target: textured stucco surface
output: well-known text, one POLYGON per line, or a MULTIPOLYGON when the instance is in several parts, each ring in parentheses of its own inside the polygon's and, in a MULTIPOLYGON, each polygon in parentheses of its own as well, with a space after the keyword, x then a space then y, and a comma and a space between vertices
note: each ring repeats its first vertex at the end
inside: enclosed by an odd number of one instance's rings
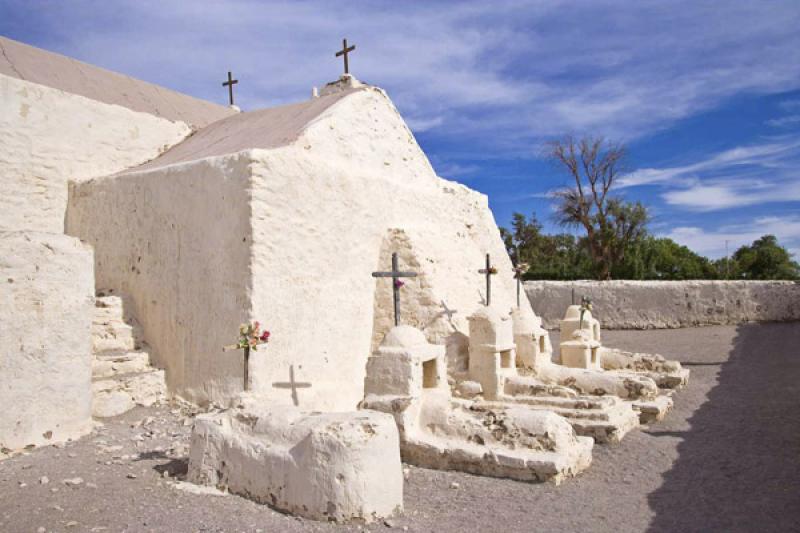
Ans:
POLYGON ((181 390, 191 399, 225 398, 240 390, 242 382, 242 352, 222 352, 222 347, 236 341, 239 324, 250 316, 250 249, 252 241, 249 198, 252 178, 248 172, 250 158, 243 154, 236 157, 207 159, 190 166, 176 165, 157 172, 132 174, 121 178, 104 178, 71 185, 67 232, 82 237, 94 247, 97 289, 114 289, 115 293, 129 295, 133 313, 142 325, 145 340, 151 348, 151 364, 165 369, 169 389, 181 390))
POLYGON ((737 324, 750 321, 785 321, 800 320, 800 283, 778 281, 621 281, 604 282, 590 281, 563 282, 551 281, 530 281, 525 283, 525 291, 533 307, 547 328, 557 328, 571 302, 573 288, 576 301, 583 295, 592 299, 594 316, 600 320, 603 328, 616 329, 674 328, 696 326, 737 324))
POLYGON ((484 278, 477 272, 489 251, 501 273, 493 279, 493 303, 511 309, 515 298, 511 266, 484 195, 438 177, 385 93, 376 88, 350 92, 309 122, 293 143, 269 150, 257 149, 79 183, 71 191, 67 230, 95 246, 98 287, 113 288, 131 296, 157 362, 167 368, 169 387, 193 400, 229 401, 241 388, 242 358, 239 352, 222 352, 222 346, 235 341, 239 322, 258 319, 273 334, 269 344, 251 356, 253 390, 274 401, 323 410, 351 410, 362 399, 365 365, 373 345, 391 326, 391 282, 372 278, 371 272, 389 268, 388 256, 397 244, 402 266, 422 273, 403 287, 403 321, 423 330, 431 341, 457 348, 468 331, 466 317, 484 302, 484 278), (303 385, 292 389, 292 380, 303 385))
POLYGON ((237 112, 229 108, 199 99, 67 57, 0 36, 0 75, 17 78, 84 97, 99 102, 121 106, 137 112, 145 113, 172 121, 180 121, 199 128, 237 112))
POLYGON ((67 181, 84 179, 110 174, 155 158, 170 146, 184 139, 191 131, 188 125, 96 101, 70 93, 0 74, 0 230, 24 230, 62 233, 67 199, 67 181))
POLYGON ((0 448, 18 449, 32 444, 37 445, 60 442, 83 435, 91 429, 91 315, 94 305, 94 286, 91 249, 77 239, 63 235, 28 232, 0 232, 0 365, 0 407, 0 448))
POLYGON ((390 415, 367 410, 341 413, 305 413, 293 407, 267 405, 258 397, 250 397, 241 408, 197 416, 193 427, 187 479, 193 483, 219 488, 294 515, 324 521, 348 521, 371 522, 403 512, 403 477, 397 426, 390 415))

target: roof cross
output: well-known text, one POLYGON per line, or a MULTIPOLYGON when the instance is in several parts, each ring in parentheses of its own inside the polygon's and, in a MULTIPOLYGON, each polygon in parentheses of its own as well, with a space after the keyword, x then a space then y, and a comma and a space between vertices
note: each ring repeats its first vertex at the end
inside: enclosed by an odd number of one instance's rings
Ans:
POLYGON ((485 274, 486 280, 486 306, 489 306, 491 301, 491 276, 497 274, 497 269, 491 265, 490 254, 487 253, 486 256, 485 268, 477 271, 482 274, 485 274))
POLYGON ((343 56, 344 60, 344 74, 349 74, 349 70, 348 53, 355 50, 355 45, 348 47, 346 37, 343 41, 343 46, 342 50, 336 52, 335 57, 343 56))
POLYGON ((227 86, 229 91, 229 101, 231 106, 235 105, 234 104, 233 85, 238 83, 238 80, 233 79, 231 71, 228 71, 228 81, 221 83, 223 87, 227 86))
POLYGON ((400 295, 399 290, 404 284, 400 278, 406 278, 415 277, 419 274, 415 272, 404 272, 398 270, 398 256, 395 251, 392 255, 392 267, 391 271, 385 272, 373 272, 372 276, 377 278, 384 277, 391 277, 392 279, 394 311, 394 318, 395 326, 399 325, 400 307, 400 295))

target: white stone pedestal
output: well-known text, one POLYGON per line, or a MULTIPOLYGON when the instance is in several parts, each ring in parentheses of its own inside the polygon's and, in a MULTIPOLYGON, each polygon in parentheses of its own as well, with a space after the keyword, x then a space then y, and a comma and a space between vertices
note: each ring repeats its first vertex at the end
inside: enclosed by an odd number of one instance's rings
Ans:
POLYGON ((360 520, 370 522, 402 512, 403 484, 398 432, 394 420, 390 415, 371 411, 336 413, 305 413, 292 406, 265 405, 256 398, 246 398, 241 407, 223 412, 197 416, 192 434, 188 480, 197 484, 214 486, 295 515, 317 520, 337 521, 360 520))

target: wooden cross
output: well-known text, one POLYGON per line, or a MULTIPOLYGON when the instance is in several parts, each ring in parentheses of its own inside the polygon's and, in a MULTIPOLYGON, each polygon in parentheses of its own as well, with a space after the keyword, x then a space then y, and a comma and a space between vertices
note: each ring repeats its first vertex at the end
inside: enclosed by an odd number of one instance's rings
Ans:
POLYGON ((343 46, 342 50, 336 52, 335 57, 344 56, 344 73, 349 75, 349 70, 348 53, 355 50, 355 45, 348 47, 347 43, 347 39, 343 39, 343 46))
POLYGON ((310 388, 312 383, 304 382, 296 382, 294 374, 294 365, 290 365, 290 375, 289 382, 273 382, 272 386, 276 388, 288 389, 292 389, 292 399, 295 406, 299 406, 299 398, 297 392, 297 388, 310 388))
POLYGON ((518 268, 515 268, 516 288, 516 292, 517 308, 520 309, 520 293, 522 274, 522 270, 518 268))
POLYGON ((234 105, 233 85, 238 83, 238 80, 234 80, 232 77, 232 73, 228 70, 228 81, 221 83, 223 87, 227 86, 229 91, 229 101, 231 106, 234 105))
POLYGON ((391 277, 392 279, 394 306, 394 318, 395 326, 399 325, 400 310, 399 303, 400 288, 403 284, 400 278, 405 278, 416 277, 418 274, 414 272, 404 272, 398 270, 398 257, 396 252, 392 254, 392 270, 388 272, 373 272, 372 276, 377 278, 382 277, 391 277))
POLYGON ((489 306, 491 301, 491 276, 497 274, 496 268, 491 265, 490 254, 487 253, 486 256, 485 268, 477 271, 482 274, 485 274, 486 280, 486 306, 489 306))
MULTIPOLYGON (((238 344, 234 344, 232 345, 228 345, 223 347, 223 351, 230 351, 240 349, 244 350, 243 376, 244 384, 244 390, 246 391, 250 390, 249 368, 249 364, 250 354, 251 349, 249 345, 243 348, 238 344)), ((263 342, 258 342, 258 345, 265 343, 263 342)))

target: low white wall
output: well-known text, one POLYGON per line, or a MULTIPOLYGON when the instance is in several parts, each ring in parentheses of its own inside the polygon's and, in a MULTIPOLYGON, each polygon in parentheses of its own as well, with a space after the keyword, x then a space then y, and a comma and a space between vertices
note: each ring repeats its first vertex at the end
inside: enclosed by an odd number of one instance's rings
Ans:
POLYGON ((93 257, 90 247, 71 237, 57 234, 0 231, 0 390, 0 448, 17 449, 27 446, 60 442, 83 435, 91 429, 91 324, 94 301, 93 257))
POLYGON ((571 300, 573 288, 577 304, 582 296, 588 296, 593 302, 593 315, 600 320, 604 329, 632 329, 673 328, 708 325, 736 324, 749 321, 781 321, 800 320, 800 284, 793 282, 771 281, 610 281, 606 282, 588 281, 563 282, 557 281, 530 281, 525 283, 525 290, 534 309, 542 318, 546 328, 556 328, 571 300))

